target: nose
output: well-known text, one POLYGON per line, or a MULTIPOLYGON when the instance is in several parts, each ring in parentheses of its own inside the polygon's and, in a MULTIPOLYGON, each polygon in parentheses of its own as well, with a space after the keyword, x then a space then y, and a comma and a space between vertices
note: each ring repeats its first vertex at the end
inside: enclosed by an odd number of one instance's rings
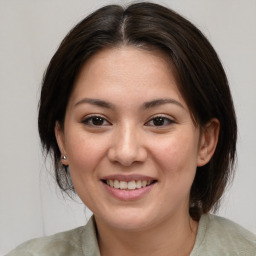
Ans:
POLYGON ((129 125, 124 126, 126 127, 121 127, 114 132, 113 135, 114 137, 111 143, 111 145, 108 152, 108 157, 111 162, 119 163, 120 164, 127 167, 132 165, 134 163, 141 163, 145 161, 147 157, 147 151, 145 147, 144 146, 144 142, 142 137, 139 133, 136 128, 129 125))

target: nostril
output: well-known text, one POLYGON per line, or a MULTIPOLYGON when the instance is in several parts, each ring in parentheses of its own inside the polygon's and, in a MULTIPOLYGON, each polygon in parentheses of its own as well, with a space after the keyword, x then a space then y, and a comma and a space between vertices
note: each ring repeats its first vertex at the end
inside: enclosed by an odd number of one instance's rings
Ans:
POLYGON ((136 127, 132 127, 125 125, 126 126, 121 126, 122 131, 122 133, 120 129, 119 132, 115 133, 115 135, 112 140, 112 142, 108 150, 108 156, 109 160, 113 163, 118 163, 126 167, 132 166, 131 165, 135 162, 142 162, 146 160, 147 156, 147 151, 143 144, 144 142, 145 141, 141 141, 137 135, 137 129, 136 127))
POLYGON ((145 149, 141 149, 135 150, 133 149, 129 150, 131 151, 127 150, 112 149, 114 148, 110 149, 108 153, 108 157, 111 162, 116 164, 120 164, 123 166, 128 167, 134 164, 135 163, 140 163, 144 162, 147 158, 147 153, 145 149))

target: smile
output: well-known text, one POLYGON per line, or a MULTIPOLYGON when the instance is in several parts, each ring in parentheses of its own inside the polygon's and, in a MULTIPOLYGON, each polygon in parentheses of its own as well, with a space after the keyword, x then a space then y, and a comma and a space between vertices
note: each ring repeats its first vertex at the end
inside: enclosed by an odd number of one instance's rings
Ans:
POLYGON ((135 201, 143 198, 153 190, 158 180, 148 176, 134 174, 132 175, 111 175, 103 177, 102 177, 101 181, 104 186, 103 186, 108 193, 117 199, 123 201, 135 201))
POLYGON ((154 183, 156 181, 152 180, 135 180, 129 181, 115 180, 117 179, 113 180, 109 179, 111 180, 104 180, 104 183, 113 188, 123 190, 134 190, 146 187, 154 183))

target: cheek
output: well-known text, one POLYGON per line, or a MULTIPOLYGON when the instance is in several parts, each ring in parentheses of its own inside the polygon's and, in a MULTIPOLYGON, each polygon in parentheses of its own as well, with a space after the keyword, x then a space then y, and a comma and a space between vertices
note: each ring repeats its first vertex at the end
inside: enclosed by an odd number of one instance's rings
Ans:
POLYGON ((155 158, 156 162, 160 164, 162 169, 172 173, 191 171, 195 171, 197 164, 197 145, 196 141, 193 136, 181 134, 180 136, 171 136, 168 138, 163 138, 162 140, 158 140, 154 145, 154 151, 152 154, 155 158))
POLYGON ((188 136, 176 136, 178 137, 162 140, 164 141, 159 140, 154 152, 155 159, 155 163, 157 163, 157 167, 160 172, 160 177, 161 187, 166 189, 163 189, 165 198, 165 203, 169 202, 170 205, 174 205, 178 206, 182 200, 187 206, 187 204, 191 187, 195 176, 197 165, 197 152, 196 141, 192 138, 188 136))
POLYGON ((75 133, 75 136, 69 136, 66 144, 67 154, 68 155, 71 172, 78 174, 80 173, 84 175, 94 170, 97 166, 97 165, 105 155, 106 147, 107 142, 105 137, 99 138, 101 136, 95 135, 91 135, 89 136, 81 132, 82 133, 75 133))

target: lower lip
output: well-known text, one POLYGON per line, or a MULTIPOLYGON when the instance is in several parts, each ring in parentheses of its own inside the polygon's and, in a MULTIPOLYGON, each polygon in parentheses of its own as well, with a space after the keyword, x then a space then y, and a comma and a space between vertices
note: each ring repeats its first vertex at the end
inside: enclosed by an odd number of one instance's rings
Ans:
POLYGON ((104 183, 102 183, 107 191, 113 196, 119 200, 128 201, 136 200, 142 198, 145 194, 149 193, 156 183, 154 183, 145 187, 133 190, 123 190, 114 188, 104 183))

